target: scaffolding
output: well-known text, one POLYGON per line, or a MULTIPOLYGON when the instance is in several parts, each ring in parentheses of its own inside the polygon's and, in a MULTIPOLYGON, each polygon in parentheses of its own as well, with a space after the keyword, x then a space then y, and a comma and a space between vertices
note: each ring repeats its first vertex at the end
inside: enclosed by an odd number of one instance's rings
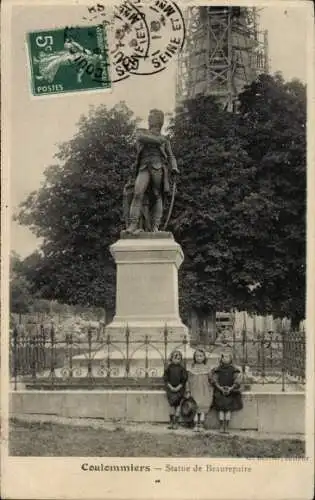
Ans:
POLYGON ((268 35, 267 31, 262 32, 258 30, 259 18, 258 8, 227 7, 189 7, 185 12, 186 39, 184 48, 179 57, 176 87, 176 101, 179 105, 184 99, 197 97, 199 95, 216 95, 228 111, 234 111, 237 104, 237 97, 246 84, 250 83, 261 73, 268 72, 268 35))

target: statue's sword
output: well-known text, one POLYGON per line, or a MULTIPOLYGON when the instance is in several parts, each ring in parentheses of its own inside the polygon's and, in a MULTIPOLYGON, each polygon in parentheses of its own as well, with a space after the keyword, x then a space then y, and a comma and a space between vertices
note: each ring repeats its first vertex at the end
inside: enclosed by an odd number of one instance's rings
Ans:
POLYGON ((176 180, 174 179, 173 181, 172 196, 170 205, 168 213, 163 229, 165 231, 167 227, 171 217, 174 205, 175 200, 176 188, 176 180))

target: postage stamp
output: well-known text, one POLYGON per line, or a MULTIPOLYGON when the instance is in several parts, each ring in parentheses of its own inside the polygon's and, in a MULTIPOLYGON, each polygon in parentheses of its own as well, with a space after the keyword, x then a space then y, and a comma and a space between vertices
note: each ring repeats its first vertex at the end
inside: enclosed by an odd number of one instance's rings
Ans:
POLYGON ((27 38, 32 94, 36 96, 101 89, 107 89, 111 87, 106 31, 102 24, 92 26, 68 27, 52 30, 36 31, 28 33, 27 38))

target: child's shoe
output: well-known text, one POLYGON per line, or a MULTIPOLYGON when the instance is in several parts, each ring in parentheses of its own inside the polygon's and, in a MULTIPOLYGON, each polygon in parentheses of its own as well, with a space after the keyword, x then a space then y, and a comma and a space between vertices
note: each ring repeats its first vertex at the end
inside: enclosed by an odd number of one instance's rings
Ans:
POLYGON ((228 427, 229 423, 230 422, 226 420, 224 421, 223 432, 226 434, 230 433, 229 432, 228 427))
POLYGON ((179 417, 177 416, 175 416, 174 420, 173 429, 178 429, 179 423, 179 417))
POLYGON ((174 429, 174 415, 170 415, 170 424, 168 425, 168 429, 174 429))

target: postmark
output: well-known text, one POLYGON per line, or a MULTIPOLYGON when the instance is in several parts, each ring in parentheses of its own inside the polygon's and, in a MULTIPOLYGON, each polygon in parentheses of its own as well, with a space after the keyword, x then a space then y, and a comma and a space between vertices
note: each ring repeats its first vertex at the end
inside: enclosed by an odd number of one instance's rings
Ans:
POLYGON ((149 29, 145 13, 139 9, 132 3, 127 0, 115 7, 113 14, 112 20, 109 24, 110 42, 110 52, 113 68, 112 74, 114 81, 119 81, 130 76, 131 73, 136 73, 139 69, 140 62, 149 57, 150 41, 149 29))
POLYGON ((139 67, 135 70, 131 69, 130 73, 140 75, 148 75, 160 72, 167 68, 168 65, 181 50, 183 46, 185 38, 185 27, 183 15, 176 3, 168 0, 157 0, 151 3, 147 3, 140 0, 134 5, 145 15, 149 29, 149 47, 148 56, 139 60, 139 67))
POLYGON ((31 88, 34 96, 40 96, 63 93, 96 90, 102 90, 111 88, 111 82, 109 68, 109 60, 105 27, 102 23, 88 26, 66 27, 58 29, 36 31, 27 34, 27 40, 30 70, 31 88))
POLYGON ((147 2, 140 0, 131 1, 127 0, 115 6, 111 12, 107 10, 105 6, 100 3, 90 6, 84 19, 88 19, 93 22, 97 19, 102 20, 107 24, 112 68, 112 81, 116 82, 134 75, 138 76, 155 74, 164 70, 176 57, 182 49, 185 39, 185 25, 182 13, 176 3, 170 0, 158 0, 147 2))

